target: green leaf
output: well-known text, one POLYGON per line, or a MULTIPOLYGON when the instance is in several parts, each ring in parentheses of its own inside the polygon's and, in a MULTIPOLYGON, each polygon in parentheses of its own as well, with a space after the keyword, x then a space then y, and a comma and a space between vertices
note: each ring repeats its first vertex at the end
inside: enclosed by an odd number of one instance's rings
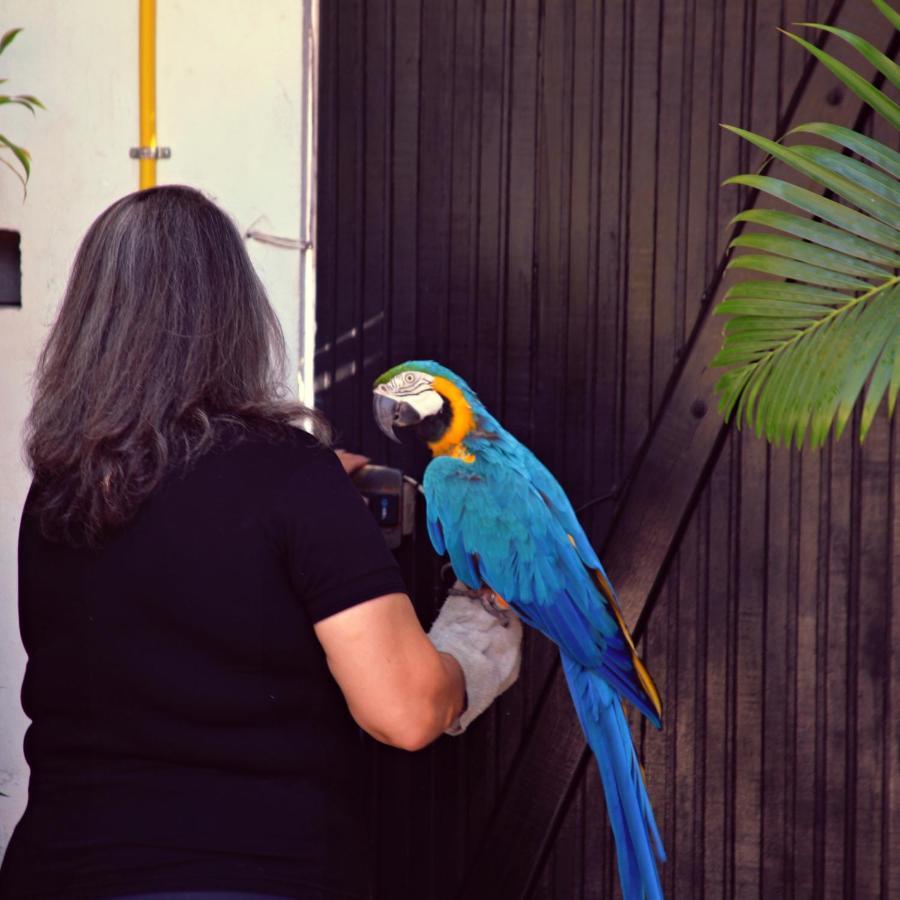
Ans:
POLYGON ((889 386, 897 355, 897 345, 900 340, 900 319, 894 324, 894 332, 884 348, 876 364, 868 386, 860 423, 860 441, 863 441, 870 428, 876 412, 889 386))
POLYGON ((723 125, 724 128, 740 136, 769 153, 776 158, 847 200, 865 212, 891 226, 896 227, 898 220, 896 207, 860 185, 797 153, 792 149, 754 133, 733 126, 723 125))
MULTIPOLYGON (((837 438, 843 432, 866 383, 871 378, 860 434, 863 439, 879 402, 896 370, 897 344, 900 339, 900 278, 895 276, 838 306, 818 306, 815 317, 799 325, 795 319, 767 315, 767 309, 779 301, 751 299, 732 301, 750 312, 738 314, 757 326, 768 321, 767 331, 739 331, 726 335, 725 345, 712 364, 735 366, 716 383, 722 409, 776 444, 794 442, 800 447, 808 439, 812 446, 820 446, 833 428, 837 438)), ((799 304, 803 309, 817 309, 811 304, 799 304)))
POLYGON ((10 104, 19 105, 28 108, 30 112, 35 113, 33 102, 33 98, 24 95, 18 96, 0 95, 0 105, 5 105, 10 104))
POLYGON ((827 123, 808 123, 794 127, 788 134, 805 133, 815 134, 828 139, 848 149, 886 171, 895 178, 900 178, 900 153, 872 138, 844 127, 827 123))
POLYGON ((789 32, 779 29, 784 34, 802 46, 818 59, 857 96, 884 118, 895 128, 900 128, 900 107, 856 72, 827 53, 800 37, 789 32))
POLYGON ((900 220, 900 187, 897 180, 873 167, 842 153, 823 147, 808 145, 792 145, 791 150, 820 165, 858 184, 894 206, 894 221, 900 220))
POLYGON ((21 28, 13 28, 4 33, 0 39, 0 55, 10 45, 15 38, 23 29, 21 28))
POLYGON ((16 100, 28 103, 39 108, 46 110, 46 108, 42 102, 36 97, 32 95, 17 95, 16 100))
POLYGON ((882 14, 888 19, 895 29, 900 30, 900 16, 883 0, 872 0, 873 4, 877 7, 882 14))
POLYGON ((798 330, 806 327, 814 321, 813 317, 806 317, 782 318, 774 324, 768 317, 757 317, 749 315, 733 318, 726 322, 723 331, 725 335, 731 335, 735 338, 740 335, 747 334, 758 334, 767 338, 778 338, 788 329, 798 330))
POLYGON ((890 276, 890 272, 874 265, 834 251, 822 248, 808 242, 773 234, 753 232, 741 235, 733 240, 730 246, 737 247, 748 247, 765 251, 834 271, 866 278, 875 278, 884 279, 890 276))
POLYGON ((764 299, 791 300, 799 302, 812 302, 828 304, 844 304, 853 298, 845 294, 835 291, 810 285, 796 284, 786 284, 781 282, 769 280, 748 280, 733 285, 726 294, 724 299, 764 299))
POLYGON ((30 155, 26 149, 16 145, 4 136, 0 134, 0 145, 9 148, 19 161, 25 172, 25 182, 30 176, 30 155))
POLYGON ((865 290, 869 287, 868 283, 860 279, 785 258, 758 254, 749 254, 736 257, 727 265, 729 269, 742 268, 766 273, 822 286, 855 290, 865 290))
POLYGON ((856 258, 882 264, 892 268, 900 268, 900 255, 893 253, 878 245, 831 226, 790 213, 777 210, 763 209, 749 209, 738 214, 732 219, 730 224, 742 222, 765 226, 803 238, 820 246, 830 248, 856 258))
POLYGON ((889 292, 868 306, 859 306, 856 317, 848 317, 846 322, 836 323, 835 327, 840 327, 840 337, 842 341, 846 366, 841 379, 838 383, 837 407, 834 423, 836 438, 840 437, 848 422, 853 408, 866 381, 883 351, 893 330, 893 325, 900 310, 895 304, 893 322, 888 314, 886 323, 880 314, 879 303, 886 304, 894 292, 889 292), (888 333, 884 334, 884 324, 888 325, 888 333))
POLYGON ((895 229, 832 200, 827 199, 804 188, 800 188, 785 181, 768 176, 746 175, 738 175, 727 179, 724 184, 740 184, 755 188, 783 200, 833 224, 894 251, 900 250, 900 233, 895 229))
POLYGON ((756 316, 774 318, 794 318, 804 315, 822 315, 832 312, 832 307, 812 304, 795 303, 779 300, 724 300, 716 307, 715 314, 756 316))
POLYGON ((859 36, 840 28, 821 24, 801 22, 796 25, 824 31, 834 34, 849 44, 864 57, 896 87, 900 88, 900 67, 867 41, 859 36))

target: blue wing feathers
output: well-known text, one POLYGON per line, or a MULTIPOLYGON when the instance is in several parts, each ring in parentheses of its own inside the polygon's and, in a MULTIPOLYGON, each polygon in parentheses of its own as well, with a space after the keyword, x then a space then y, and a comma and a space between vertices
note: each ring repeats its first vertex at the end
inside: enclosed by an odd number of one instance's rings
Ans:
POLYGON ((429 503, 426 512, 426 522, 429 535, 432 544, 437 554, 442 557, 447 551, 440 520, 431 513, 431 507, 429 503))
POLYGON ((600 592, 589 567, 603 571, 562 489, 548 471, 531 455, 530 469, 499 465, 488 471, 479 467, 479 477, 473 477, 472 465, 449 457, 437 457, 426 469, 424 487, 428 506, 429 529, 436 551, 448 553, 458 578, 475 589, 485 583, 526 616, 528 623, 542 631, 582 665, 599 668, 620 693, 658 727, 659 718, 634 669, 631 654, 617 620, 600 592), (536 472, 542 489, 537 489, 527 476, 536 472))

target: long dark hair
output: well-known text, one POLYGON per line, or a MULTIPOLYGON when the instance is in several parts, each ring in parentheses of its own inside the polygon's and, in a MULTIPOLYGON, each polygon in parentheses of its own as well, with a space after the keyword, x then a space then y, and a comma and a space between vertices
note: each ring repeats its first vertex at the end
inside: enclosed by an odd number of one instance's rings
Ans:
POLYGON ((282 385, 286 356, 282 331, 232 220, 201 193, 185 186, 165 186, 133 193, 115 202, 93 222, 78 251, 60 310, 37 364, 34 402, 26 424, 25 449, 35 482, 34 503, 44 535, 74 545, 98 546, 107 532, 127 522, 167 473, 194 460, 228 434, 255 426, 274 432, 304 418, 322 440, 328 441, 328 425, 320 415, 290 398, 282 385))

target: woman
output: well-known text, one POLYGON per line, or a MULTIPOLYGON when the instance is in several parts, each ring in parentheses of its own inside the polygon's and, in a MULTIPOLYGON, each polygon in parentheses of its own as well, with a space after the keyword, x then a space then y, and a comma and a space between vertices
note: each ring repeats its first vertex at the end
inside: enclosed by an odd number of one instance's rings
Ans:
POLYGON ((88 898, 134 896, 349 898, 370 896, 367 838, 360 812, 364 771, 359 725, 378 740, 413 751, 448 730, 456 734, 516 677, 521 631, 503 627, 474 601, 451 594, 428 638, 418 624, 395 562, 337 457, 327 446, 327 425, 318 414, 283 398, 277 386, 284 357, 282 334, 234 225, 215 205, 188 187, 162 187, 126 196, 107 209, 90 228, 78 253, 61 309, 41 357, 25 446, 34 477, 23 511, 19 547, 20 627, 29 658, 22 692, 23 708, 32 721, 24 742, 31 773, 28 804, 0 869, 0 898, 88 898), (313 435, 290 424, 303 420, 313 435))

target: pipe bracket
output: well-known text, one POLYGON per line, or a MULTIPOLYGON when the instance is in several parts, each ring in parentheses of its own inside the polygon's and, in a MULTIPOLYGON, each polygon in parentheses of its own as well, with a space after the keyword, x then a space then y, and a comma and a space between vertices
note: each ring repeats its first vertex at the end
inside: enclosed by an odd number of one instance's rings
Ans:
POLYGON ((133 159, 167 159, 171 157, 171 148, 167 147, 132 147, 129 151, 129 157, 133 159))

